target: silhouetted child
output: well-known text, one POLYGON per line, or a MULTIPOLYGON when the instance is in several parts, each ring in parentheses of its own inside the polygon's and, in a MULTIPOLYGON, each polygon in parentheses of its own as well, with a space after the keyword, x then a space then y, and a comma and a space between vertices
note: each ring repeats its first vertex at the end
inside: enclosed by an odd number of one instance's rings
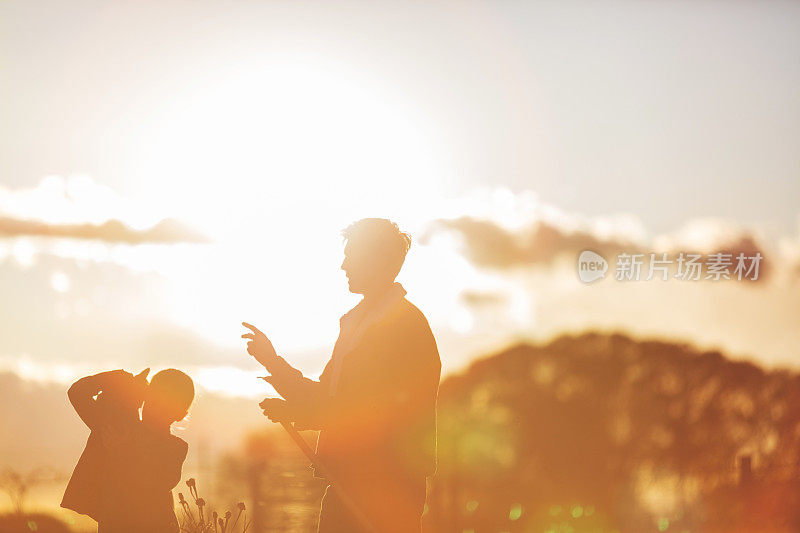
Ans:
POLYGON ((180 481, 182 466, 188 451, 187 443, 170 432, 171 424, 185 418, 193 401, 195 392, 193 381, 187 374, 175 369, 168 369, 154 374, 147 390, 142 410, 141 430, 138 435, 133 463, 138 471, 131 479, 133 489, 130 493, 130 503, 133 515, 130 521, 138 526, 132 531, 158 533, 169 533, 178 532, 179 528, 175 514, 172 490, 180 481))
POLYGON ((170 434, 171 423, 185 418, 194 396, 194 386, 190 377, 178 370, 170 369, 156 374, 147 386, 146 371, 136 376, 121 370, 107 372, 81 379, 69 389, 69 398, 76 411, 91 430, 87 444, 65 492, 62 505, 96 519, 101 533, 178 532, 171 491, 179 481, 188 446, 184 441, 170 434), (142 409, 141 421, 138 410, 141 405, 142 409))

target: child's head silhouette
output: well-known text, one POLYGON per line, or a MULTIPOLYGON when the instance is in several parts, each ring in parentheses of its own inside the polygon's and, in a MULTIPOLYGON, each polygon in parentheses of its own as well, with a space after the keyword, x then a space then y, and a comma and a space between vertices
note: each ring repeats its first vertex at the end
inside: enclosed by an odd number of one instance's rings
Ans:
POLYGON ((185 417, 194 398, 195 391, 192 379, 185 373, 175 369, 168 369, 159 372, 153 376, 148 387, 142 411, 142 420, 153 425, 168 425, 185 417))

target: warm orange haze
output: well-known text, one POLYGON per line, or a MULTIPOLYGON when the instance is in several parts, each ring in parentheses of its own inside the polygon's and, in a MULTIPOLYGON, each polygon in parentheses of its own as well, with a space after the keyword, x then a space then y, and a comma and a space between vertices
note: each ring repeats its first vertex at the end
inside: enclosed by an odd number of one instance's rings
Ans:
POLYGON ((800 5, 777 2, 363 2, 6 2, 0 3, 0 281, 0 531, 113 532, 118 531, 381 532, 791 532, 800 530, 800 266, 800 33, 800 5))

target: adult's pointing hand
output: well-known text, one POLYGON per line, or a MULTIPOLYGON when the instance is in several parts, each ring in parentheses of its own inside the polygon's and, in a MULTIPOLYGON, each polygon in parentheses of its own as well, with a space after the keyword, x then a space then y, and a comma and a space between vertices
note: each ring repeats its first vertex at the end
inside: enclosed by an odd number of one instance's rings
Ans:
POLYGON ((271 342, 264 333, 254 326, 246 322, 242 322, 242 325, 251 330, 251 333, 246 333, 240 336, 243 338, 248 339, 247 348, 248 353, 256 359, 262 365, 269 370, 272 363, 277 360, 278 356, 271 342))

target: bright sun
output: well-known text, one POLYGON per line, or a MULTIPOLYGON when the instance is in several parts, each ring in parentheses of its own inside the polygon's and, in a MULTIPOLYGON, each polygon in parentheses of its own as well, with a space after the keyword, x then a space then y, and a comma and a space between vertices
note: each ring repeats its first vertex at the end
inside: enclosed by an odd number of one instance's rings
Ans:
POLYGON ((433 132, 417 111, 398 94, 352 72, 295 61, 228 70, 184 90, 160 110, 138 168, 141 191, 152 208, 182 218, 216 240, 215 248, 193 254, 178 254, 161 271, 171 279, 173 320, 217 340, 236 341, 240 319, 266 321, 289 347, 303 348, 335 340, 336 319, 349 303, 339 266, 342 257, 338 230, 361 216, 387 216, 411 226, 440 195, 441 176, 433 132), (314 311, 309 313, 308 298, 314 298, 314 311), (318 337, 308 333, 309 329, 320 332, 318 337), (298 316, 306 317, 300 326, 298 316))
POLYGON ((162 197, 186 199, 184 215, 215 233, 233 220, 223 211, 216 217, 208 208, 227 198, 230 206, 269 205, 271 214, 284 219, 299 210, 312 225, 318 219, 341 224, 353 211, 362 209, 400 211, 404 201, 413 200, 421 190, 437 194, 440 174, 431 130, 414 108, 391 91, 352 73, 298 63, 280 63, 222 73, 207 85, 200 84, 177 96, 162 112, 162 120, 156 125, 139 174, 147 181, 155 181, 162 197))

